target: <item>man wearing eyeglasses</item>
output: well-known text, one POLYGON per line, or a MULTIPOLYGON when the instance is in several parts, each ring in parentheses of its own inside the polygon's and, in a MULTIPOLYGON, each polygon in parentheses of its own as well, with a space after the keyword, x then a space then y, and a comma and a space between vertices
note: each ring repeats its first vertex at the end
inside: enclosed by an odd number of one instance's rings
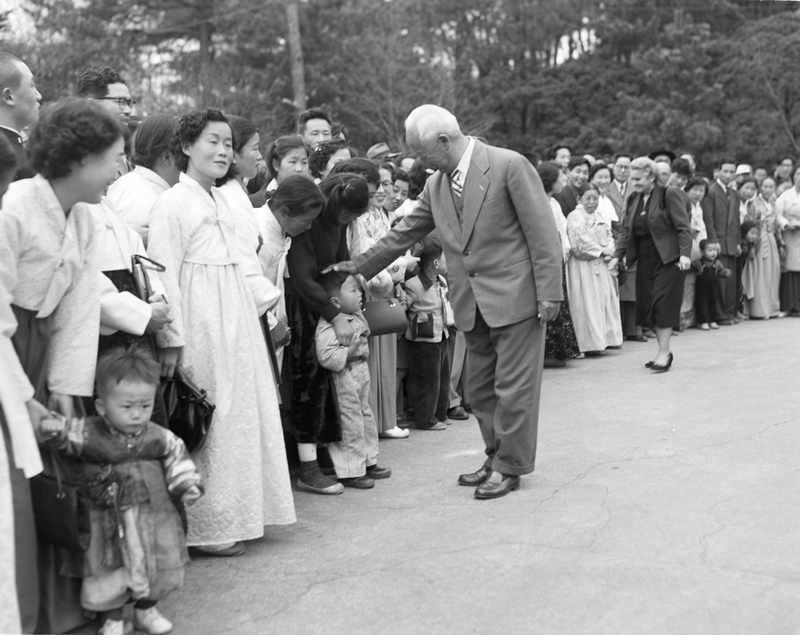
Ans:
POLYGON ((77 86, 77 92, 79 97, 96 100, 112 115, 118 117, 123 124, 127 125, 133 110, 136 101, 131 98, 130 90, 125 82, 115 70, 109 67, 90 67, 80 76, 77 86))

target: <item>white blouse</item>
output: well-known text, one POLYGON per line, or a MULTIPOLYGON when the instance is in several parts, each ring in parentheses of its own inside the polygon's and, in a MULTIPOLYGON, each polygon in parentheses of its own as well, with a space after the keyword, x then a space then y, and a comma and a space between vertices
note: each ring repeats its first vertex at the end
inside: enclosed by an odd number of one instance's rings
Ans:
POLYGON ((155 172, 142 166, 136 166, 134 170, 125 174, 118 179, 109 187, 107 195, 121 217, 138 233, 146 245, 149 229, 151 212, 158 197, 170 188, 169 184, 155 172))

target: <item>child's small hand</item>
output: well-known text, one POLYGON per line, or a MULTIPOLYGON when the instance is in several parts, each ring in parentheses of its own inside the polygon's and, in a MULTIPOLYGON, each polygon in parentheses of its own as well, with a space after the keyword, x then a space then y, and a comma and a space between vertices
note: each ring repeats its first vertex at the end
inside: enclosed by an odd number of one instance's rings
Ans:
POLYGON ((41 437, 48 441, 59 436, 65 427, 65 419, 55 416, 51 416, 40 420, 38 429, 41 437))
POLYGON ((361 337, 354 337, 348 346, 348 359, 350 359, 359 356, 359 350, 362 343, 361 337))
POLYGON ((183 494, 182 499, 183 503, 187 505, 192 505, 203 495, 199 487, 195 485, 193 485, 183 494))

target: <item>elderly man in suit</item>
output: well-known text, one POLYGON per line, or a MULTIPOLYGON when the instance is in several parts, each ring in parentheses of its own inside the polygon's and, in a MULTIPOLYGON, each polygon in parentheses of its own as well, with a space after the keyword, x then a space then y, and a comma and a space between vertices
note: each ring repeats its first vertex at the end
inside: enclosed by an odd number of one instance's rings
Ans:
POLYGON ((0 132, 8 138, 18 155, 19 159, 16 179, 30 177, 34 175, 24 164, 23 140, 21 131, 38 120, 39 109, 42 96, 36 88, 33 74, 27 65, 18 58, 5 52, 0 52, 0 132))
POLYGON ((448 261, 452 303, 458 327, 465 333, 470 360, 470 387, 472 403, 485 444, 486 460, 476 472, 459 476, 460 485, 476 486, 475 497, 481 499, 498 498, 519 487, 520 476, 534 471, 546 322, 556 316, 562 296, 560 242, 550 206, 538 175, 528 161, 516 152, 490 146, 463 134, 455 117, 449 111, 429 104, 415 109, 406 120, 407 144, 437 173, 430 177, 413 211, 372 248, 351 262, 337 264, 336 268, 372 277, 432 230, 437 229, 448 261))
POLYGON ((720 248, 719 260, 724 267, 734 272, 729 278, 720 278, 721 292, 721 304, 717 312, 725 317, 718 324, 731 325, 738 322, 736 302, 737 292, 736 257, 741 253, 740 238, 740 222, 738 193, 729 186, 735 177, 736 163, 732 157, 724 157, 718 163, 718 172, 716 180, 709 186, 707 194, 701 202, 708 240, 718 244, 720 248))
POLYGON ((608 196, 614 206, 618 218, 622 218, 627 198, 630 193, 631 189, 628 183, 630 175, 630 168, 632 157, 630 153, 620 152, 614 156, 614 162, 612 167, 614 179, 608 189, 608 196))

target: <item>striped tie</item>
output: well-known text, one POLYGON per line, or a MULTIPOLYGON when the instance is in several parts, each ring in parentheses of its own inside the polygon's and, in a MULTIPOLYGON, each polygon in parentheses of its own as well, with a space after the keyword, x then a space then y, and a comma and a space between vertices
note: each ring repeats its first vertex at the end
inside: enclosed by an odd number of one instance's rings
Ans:
POLYGON ((450 176, 451 186, 452 190, 458 198, 461 198, 463 187, 460 181, 460 171, 457 169, 452 172, 450 176))

